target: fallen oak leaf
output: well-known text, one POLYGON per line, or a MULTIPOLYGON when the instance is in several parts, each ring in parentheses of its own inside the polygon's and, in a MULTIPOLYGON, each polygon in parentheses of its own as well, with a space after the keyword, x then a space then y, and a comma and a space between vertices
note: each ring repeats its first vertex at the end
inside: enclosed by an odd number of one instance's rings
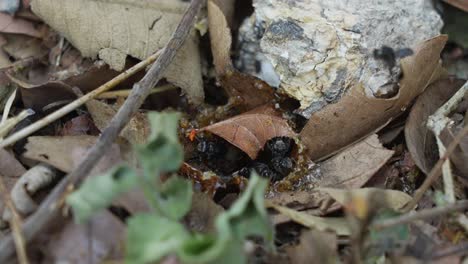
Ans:
POLYGON ((404 76, 400 83, 400 89, 398 95, 393 98, 387 99, 370 98, 366 94, 362 85, 355 86, 336 104, 329 105, 320 111, 313 114, 300 134, 302 141, 307 148, 308 153, 312 160, 319 160, 327 157, 347 146, 378 130, 404 111, 411 101, 422 92, 426 87, 440 76, 440 67, 439 60, 440 54, 447 40, 447 35, 441 35, 424 42, 414 50, 414 55, 402 59, 401 65, 404 76))
POLYGON ((275 137, 279 137, 283 136, 292 138, 298 135, 291 129, 286 120, 282 118, 275 116, 260 114, 243 114, 200 129, 200 131, 207 131, 223 138, 246 153, 251 159, 255 159, 263 148, 267 141, 275 137))

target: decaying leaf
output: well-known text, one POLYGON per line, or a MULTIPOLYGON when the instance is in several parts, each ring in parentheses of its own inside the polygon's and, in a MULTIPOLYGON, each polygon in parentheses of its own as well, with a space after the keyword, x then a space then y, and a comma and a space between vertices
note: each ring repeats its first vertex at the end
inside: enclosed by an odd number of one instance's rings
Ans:
MULTIPOLYGON (((75 100, 76 96, 71 87, 77 87, 84 93, 90 92, 119 74, 117 71, 112 70, 106 65, 102 63, 96 63, 91 66, 84 69, 79 69, 76 71, 71 71, 65 76, 57 76, 53 77, 49 80, 35 81, 28 80, 19 74, 8 74, 10 80, 20 87, 20 91, 22 99, 26 107, 36 110, 40 110, 47 105, 60 101, 75 100)), ((137 74, 121 84, 122 87, 129 87, 141 77, 141 74, 137 74)))
POLYGON ((361 187, 391 158, 394 152, 383 147, 380 142, 376 134, 370 136, 366 139, 347 149, 318 165, 319 180, 317 184, 321 187, 328 187, 348 189, 353 189, 361 187))
POLYGON ((69 136, 90 135, 98 135, 99 133, 98 129, 97 129, 92 121, 88 115, 83 114, 72 119, 65 123, 58 133, 61 136, 69 136))
POLYGON ((427 121, 429 116, 431 115, 449 99, 465 82, 464 80, 459 80, 443 79, 432 84, 419 97, 413 106, 408 117, 405 127, 405 137, 408 149, 410 152, 417 166, 426 174, 431 170, 433 166, 437 161, 439 157, 438 149, 434 135, 427 127, 427 121))
MULTIPOLYGON (((32 10, 53 28, 66 37, 76 48, 80 50, 83 56, 94 58, 98 57, 110 65, 115 70, 120 71, 124 69, 127 55, 143 60, 158 50, 162 49, 169 39, 182 17, 183 12, 187 4, 180 1, 160 1, 156 2, 146 1, 98 1, 86 0, 82 1, 66 0, 37 0, 32 3, 32 10)), ((191 36, 185 41, 183 46, 176 55, 174 60, 164 73, 164 77, 170 82, 182 88, 193 102, 198 103, 202 102, 204 95, 201 73, 200 57, 197 44, 198 40, 194 30, 191 36)))
MULTIPOLYGON (((19 214, 23 215, 27 215, 35 211, 38 205, 37 204, 32 197, 35 194, 42 189, 50 185, 57 177, 57 173, 54 169, 47 165, 43 164, 39 164, 29 170, 21 176, 15 184, 11 191, 11 198, 13 203, 19 214)), ((11 212, 8 210, 4 210, 2 217, 2 220, 9 221, 11 217, 11 212)))
POLYGON ((45 255, 44 263, 75 263, 79 264, 94 263, 101 263, 112 260, 123 260, 123 247, 126 236, 126 228, 124 223, 123 223, 113 215, 107 211, 103 211, 94 215, 86 225, 74 223, 72 220, 68 220, 64 225, 60 225, 61 229, 56 229, 47 239, 43 244, 42 251, 45 255))
MULTIPOLYGON (((63 137, 43 136, 28 137, 28 142, 25 147, 26 151, 23 155, 27 158, 43 162, 51 165, 65 172, 70 172, 85 158, 88 150, 96 141, 98 137, 92 136, 67 136, 63 137)), ((92 175, 104 172, 119 163, 125 161, 131 164, 135 164, 133 153, 129 144, 125 142, 119 141, 119 143, 111 146, 90 174, 92 175)))
MULTIPOLYGON (((466 179, 468 179, 468 136, 464 136, 459 144, 450 157, 450 161, 454 164, 455 170, 457 175, 464 177, 466 179)), ((453 141, 455 137, 458 132, 453 128, 446 127, 441 133, 440 137, 443 143, 446 147, 453 141)))
POLYGON ((32 38, 27 36, 21 35, 15 35, 6 35, 5 38, 7 42, 3 47, 4 51, 13 58, 17 60, 28 59, 33 58, 38 59, 42 58, 47 55, 48 49, 45 47, 40 39, 32 38))
POLYGON ((316 229, 320 231, 330 231, 334 232, 338 235, 349 236, 351 232, 346 219, 342 217, 320 217, 307 214, 307 213, 296 211, 292 209, 272 203, 268 203, 267 206, 272 208, 276 210, 280 213, 288 217, 295 222, 307 227, 311 229, 316 229))
POLYGON ((250 158, 255 159, 260 151, 268 140, 275 137, 285 136, 288 137, 295 137, 296 135, 289 126, 286 120, 279 117, 261 114, 243 114, 209 126, 202 128, 201 131, 208 131, 223 138, 246 153, 250 158))
MULTIPOLYGON (((131 144, 144 144, 150 133, 150 128, 148 118, 146 114, 138 112, 137 114, 132 117, 132 118, 122 131, 121 136, 128 140, 131 144)), ((110 105, 100 101, 96 100, 90 100, 85 104, 94 121, 94 124, 102 131, 107 127, 111 120, 117 112, 118 109, 110 105)))
POLYGON ((35 28, 33 23, 30 22, 20 18, 16 18, 10 15, 4 13, 0 13, 0 32, 5 33, 23 34, 38 38, 42 38, 42 33, 35 28))
POLYGON ((187 215, 185 216, 183 220, 186 226, 192 231, 207 233, 213 233, 215 230, 215 223, 216 217, 224 211, 222 207, 214 202, 212 198, 207 195, 203 193, 197 192, 193 193, 191 209, 187 215))
POLYGON ((5 177, 17 178, 26 172, 26 170, 22 164, 17 160, 13 154, 6 150, 2 148, 0 148, 0 173, 5 177))
POLYGON ((465 11, 466 12, 468 12, 468 2, 461 0, 443 0, 446 2, 456 7, 465 11))
POLYGON ((338 263, 337 248, 337 235, 329 232, 323 232, 315 230, 308 230, 310 231, 305 231, 301 234, 299 244, 292 246, 287 247, 285 250, 289 257, 290 263, 299 264, 307 264, 311 263, 311 259, 321 263, 338 263))
POLYGON ((335 104, 329 105, 320 111, 312 115, 301 133, 301 138, 312 160, 316 160, 324 158, 330 155, 379 129, 404 111, 411 101, 417 96, 440 74, 439 55, 447 40, 447 36, 443 35, 427 40, 414 50, 414 55, 402 59, 401 65, 404 75, 400 83, 399 95, 390 99, 379 99, 366 97, 363 86, 355 86, 335 104))
POLYGON ((238 72, 233 68, 230 53, 232 42, 231 32, 226 19, 233 15, 227 14, 233 7, 233 1, 227 0, 222 0, 214 1, 210 0, 208 3, 208 15, 211 43, 216 73, 222 85, 230 97, 240 99, 240 103, 239 107, 245 110, 249 110, 267 103, 271 103, 274 99, 273 89, 265 82, 255 77, 238 72))
POLYGON ((341 205, 348 205, 352 200, 369 201, 369 204, 377 208, 387 208, 392 209, 395 211, 401 211, 406 204, 413 198, 406 193, 399 191, 374 188, 364 188, 351 190, 347 190, 330 188, 319 188, 319 190, 327 193, 341 205))

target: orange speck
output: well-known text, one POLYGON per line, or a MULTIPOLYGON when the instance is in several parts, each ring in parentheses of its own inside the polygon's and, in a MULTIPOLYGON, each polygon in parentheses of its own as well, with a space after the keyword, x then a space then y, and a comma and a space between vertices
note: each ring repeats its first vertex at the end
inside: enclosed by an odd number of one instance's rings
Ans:
POLYGON ((188 136, 189 140, 192 142, 194 141, 197 131, 196 133, 196 129, 192 129, 194 130, 191 130, 188 136))

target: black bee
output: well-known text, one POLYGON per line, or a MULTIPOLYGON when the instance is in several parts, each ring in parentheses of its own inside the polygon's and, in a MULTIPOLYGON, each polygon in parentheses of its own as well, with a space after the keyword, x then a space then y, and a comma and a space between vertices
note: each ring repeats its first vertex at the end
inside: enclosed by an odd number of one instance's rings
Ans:
POLYGON ((293 141, 291 138, 285 137, 275 137, 267 142, 265 147, 265 151, 269 157, 270 158, 272 159, 276 157, 284 157, 289 156, 293 146, 293 141))
POLYGON ((385 45, 378 49, 374 49, 373 54, 374 58, 382 60, 386 63, 390 71, 395 67, 397 58, 403 58, 409 56, 413 54, 413 51, 409 48, 404 48, 396 50, 385 45))
POLYGON ((240 176, 249 177, 252 171, 254 171, 258 174, 263 177, 268 178, 272 181, 278 181, 282 179, 290 173, 294 167, 294 162, 289 156, 292 150, 293 146, 293 139, 286 137, 277 137, 270 140, 266 143, 263 155, 256 161, 251 165, 242 169, 238 172, 240 176))
POLYGON ((208 160, 211 160, 216 159, 222 155, 224 151, 224 146, 214 141, 210 141, 205 139, 201 139, 199 143, 197 145, 197 150, 201 158, 208 160))

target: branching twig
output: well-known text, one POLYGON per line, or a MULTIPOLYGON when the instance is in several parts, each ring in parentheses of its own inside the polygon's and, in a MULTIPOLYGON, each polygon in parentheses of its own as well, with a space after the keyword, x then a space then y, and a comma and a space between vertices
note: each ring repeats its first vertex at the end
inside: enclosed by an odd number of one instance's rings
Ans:
POLYGON ((423 210, 413 213, 408 213, 395 218, 384 220, 371 225, 371 228, 377 229, 381 229, 390 227, 401 224, 406 224, 416 220, 428 219, 459 211, 464 210, 468 208, 468 200, 463 200, 443 207, 439 207, 428 209, 423 210))
POLYGON ((6 206, 10 211, 12 216, 9 222, 10 222, 12 232, 16 250, 18 258, 20 264, 27 264, 29 263, 26 252, 25 245, 25 241, 22 232, 21 228, 22 222, 20 217, 12 201, 9 193, 3 181, 3 177, 4 176, 0 175, 0 193, 3 199, 6 206))
POLYGON ((416 192, 412 200, 406 206, 404 211, 407 212, 411 211, 417 204, 423 196, 424 193, 429 189, 432 184, 441 174, 441 168, 444 163, 453 152, 457 146, 468 132, 468 125, 464 125, 466 126, 458 133, 454 139, 449 145, 446 150, 444 154, 438 161, 432 169, 421 186, 416 192))
MULTIPOLYGON (((29 241, 37 235, 52 219, 59 216, 59 208, 57 203, 68 186, 77 184, 82 181, 100 159, 105 151, 116 138, 131 118, 137 111, 151 90, 160 79, 164 71, 173 59, 177 51, 181 46, 187 37, 194 24, 196 15, 202 6, 203 0, 193 0, 187 10, 173 35, 161 54, 140 82, 134 85, 132 92, 118 112, 113 118, 108 126, 103 132, 96 143, 90 150, 85 160, 83 161, 55 187, 51 194, 46 199, 39 208, 25 223, 23 231, 26 241, 29 241)), ((4 263, 8 258, 14 254, 14 248, 11 236, 7 236, 0 244, 0 263, 4 263)))

